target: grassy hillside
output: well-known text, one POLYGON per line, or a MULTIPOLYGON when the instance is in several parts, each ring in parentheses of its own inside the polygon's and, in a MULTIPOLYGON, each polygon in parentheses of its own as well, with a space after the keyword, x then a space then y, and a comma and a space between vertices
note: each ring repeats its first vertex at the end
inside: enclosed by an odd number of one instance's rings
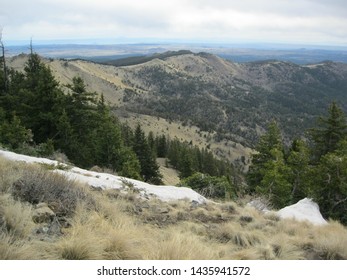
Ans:
POLYGON ((274 213, 262 214, 253 208, 247 207, 241 202, 218 203, 214 202, 198 205, 185 201, 164 202, 154 199, 146 200, 139 198, 136 192, 113 190, 100 190, 68 180, 61 175, 52 172, 52 166, 19 163, 0 158, 0 259, 154 259, 158 260, 189 259, 347 259, 347 229, 333 220, 326 226, 314 226, 307 222, 298 222, 291 220, 280 220, 274 213))

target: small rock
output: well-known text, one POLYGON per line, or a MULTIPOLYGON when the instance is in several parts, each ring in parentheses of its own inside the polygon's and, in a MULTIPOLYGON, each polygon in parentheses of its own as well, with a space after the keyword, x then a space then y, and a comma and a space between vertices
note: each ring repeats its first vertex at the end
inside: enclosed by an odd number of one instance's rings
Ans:
POLYGON ((161 215, 162 214, 166 214, 170 212, 171 211, 167 208, 164 208, 160 210, 161 215))
POLYGON ((35 207, 37 208, 33 211, 33 215, 32 218, 35 223, 50 223, 53 219, 55 217, 55 213, 50 209, 46 203, 40 203, 35 207))

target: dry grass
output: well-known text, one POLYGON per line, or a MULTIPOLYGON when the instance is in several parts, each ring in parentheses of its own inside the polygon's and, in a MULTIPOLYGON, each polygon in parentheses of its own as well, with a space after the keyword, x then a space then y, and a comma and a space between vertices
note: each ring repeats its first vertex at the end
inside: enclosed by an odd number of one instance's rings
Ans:
POLYGON ((314 242, 313 246, 319 256, 323 259, 334 260, 343 259, 347 259, 347 229, 339 223, 335 221, 330 221, 329 225, 320 227, 317 228, 314 233, 314 242))
POLYGON ((158 240, 156 245, 152 251, 150 252, 149 259, 164 260, 201 260, 216 259, 219 257, 216 253, 214 248, 209 244, 205 242, 198 236, 191 234, 190 232, 186 233, 180 232, 175 229, 171 229, 162 234, 163 237, 158 240))
POLYGON ((6 160, 1 157, 0 158, 0 193, 8 193, 10 190, 14 182, 18 180, 21 176, 24 169, 23 164, 19 163, 11 163, 7 160, 6 160))
POLYGON ((347 259, 347 229, 337 222, 331 221, 327 226, 314 226, 309 223, 286 220, 280 220, 275 213, 263 214, 252 208, 239 205, 234 202, 220 203, 209 203, 205 205, 196 205, 184 200, 167 203, 156 200, 141 200, 136 193, 124 193, 118 190, 93 191, 37 166, 29 166, 0 159, 0 259, 72 259, 76 260, 87 259, 150 259, 169 260, 192 259, 237 259, 244 260, 262 259, 266 260, 335 259, 347 259), (60 229, 62 233, 50 235, 42 232, 42 228, 50 226, 33 223, 32 216, 35 203, 45 201, 67 224, 60 229), (22 189, 16 189, 17 182, 21 182, 22 189))
POLYGON ((26 238, 30 236, 34 229, 35 225, 32 219, 32 210, 33 212, 32 206, 28 204, 24 204, 14 200, 11 196, 7 195, 0 195, 0 227, 2 231, 14 237, 19 239, 26 238))

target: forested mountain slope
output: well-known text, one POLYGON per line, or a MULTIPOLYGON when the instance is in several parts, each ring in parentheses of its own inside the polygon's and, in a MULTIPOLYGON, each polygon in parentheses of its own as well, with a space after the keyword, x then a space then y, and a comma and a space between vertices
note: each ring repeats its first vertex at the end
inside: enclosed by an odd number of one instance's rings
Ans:
MULTIPOLYGON (((119 67, 97 64, 85 61, 46 60, 58 79, 63 84, 70 82, 73 76, 78 75, 85 80, 90 90, 104 93, 106 99, 116 106, 119 112, 130 112, 161 117, 170 121, 180 121, 184 124, 195 125, 204 131, 209 131, 216 142, 227 139, 252 148, 270 120, 276 120, 282 129, 286 138, 300 135, 308 128, 313 126, 317 116, 321 115, 329 104, 334 100, 347 111, 347 64, 328 62, 323 62, 319 64, 302 66, 287 62, 277 61, 267 61, 241 64, 228 61, 207 53, 194 54, 181 52, 176 55, 163 56, 137 65, 119 67)), ((25 60, 23 56, 11 58, 8 64, 18 69, 25 60)))

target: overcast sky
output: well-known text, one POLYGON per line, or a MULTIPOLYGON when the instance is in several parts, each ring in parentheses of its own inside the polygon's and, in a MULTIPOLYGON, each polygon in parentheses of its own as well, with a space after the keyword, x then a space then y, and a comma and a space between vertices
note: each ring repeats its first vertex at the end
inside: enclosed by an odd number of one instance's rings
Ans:
POLYGON ((2 0, 0 12, 0 22, 4 41, 23 40, 29 41, 32 36, 34 41, 71 39, 75 40, 92 39, 97 41, 103 39, 115 39, 114 43, 124 38, 154 41, 160 39, 164 40, 179 39, 186 41, 243 43, 248 42, 292 43, 347 46, 347 0, 341 0, 135 0, 2 0))

